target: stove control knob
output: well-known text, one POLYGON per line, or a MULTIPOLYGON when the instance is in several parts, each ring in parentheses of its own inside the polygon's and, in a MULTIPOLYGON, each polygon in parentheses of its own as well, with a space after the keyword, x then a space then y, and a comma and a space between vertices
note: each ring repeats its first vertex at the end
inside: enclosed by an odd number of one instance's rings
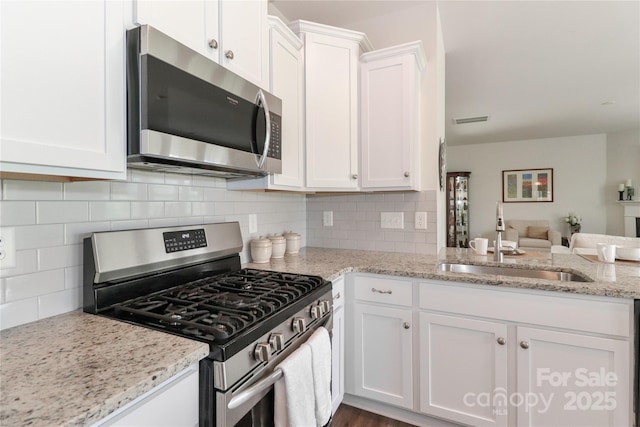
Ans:
POLYGON ((271 354, 270 344, 266 343, 258 343, 255 348, 254 351, 254 358, 259 361, 264 362, 265 362, 269 361, 271 354))
POLYGON ((284 335, 281 333, 272 333, 269 338, 269 342, 270 346, 273 351, 277 351, 281 350, 284 346, 284 335))
POLYGON ((325 300, 324 300, 320 302, 320 306, 321 306, 324 313, 329 313, 331 310, 331 305, 329 301, 325 300))
POLYGON ((322 317, 323 313, 321 306, 317 305, 316 306, 312 306, 310 310, 311 318, 314 319, 318 319, 322 317))
POLYGON ((292 328, 295 333, 299 333, 304 332, 305 328, 305 322, 304 318, 300 317, 296 317, 293 319, 293 323, 292 328))

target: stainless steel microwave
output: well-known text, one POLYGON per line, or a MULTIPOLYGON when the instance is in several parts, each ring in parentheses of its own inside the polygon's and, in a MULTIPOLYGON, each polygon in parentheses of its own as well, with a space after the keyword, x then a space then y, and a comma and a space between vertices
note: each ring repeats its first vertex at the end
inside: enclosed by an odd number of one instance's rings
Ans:
POLYGON ((132 167, 174 172, 185 172, 229 178, 264 175, 281 172, 281 124, 282 104, 280 99, 148 25, 143 25, 127 31, 127 129, 128 165, 132 167))

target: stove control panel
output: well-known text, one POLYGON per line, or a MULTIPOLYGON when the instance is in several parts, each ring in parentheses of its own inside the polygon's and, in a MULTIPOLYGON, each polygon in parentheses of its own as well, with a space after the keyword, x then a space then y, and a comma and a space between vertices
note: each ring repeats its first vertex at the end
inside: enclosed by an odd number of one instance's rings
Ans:
POLYGON ((166 253, 170 253, 192 249, 206 247, 207 243, 204 229, 194 229, 192 230, 187 230, 171 232, 164 232, 163 235, 166 253))

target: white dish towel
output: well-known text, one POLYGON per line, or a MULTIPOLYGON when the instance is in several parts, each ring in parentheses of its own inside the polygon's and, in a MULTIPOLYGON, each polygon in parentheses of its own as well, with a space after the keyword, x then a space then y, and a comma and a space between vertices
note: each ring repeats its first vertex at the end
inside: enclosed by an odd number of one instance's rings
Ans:
POLYGON ((313 381, 315 400, 315 412, 316 426, 321 427, 327 424, 331 416, 332 408, 330 383, 331 385, 331 363, 332 359, 330 335, 325 327, 319 327, 306 342, 311 347, 313 381))
POLYGON ((283 376, 274 385, 274 422, 276 427, 316 427, 316 422, 313 375, 312 370, 312 354, 311 347, 305 342, 275 368, 283 371, 283 376))

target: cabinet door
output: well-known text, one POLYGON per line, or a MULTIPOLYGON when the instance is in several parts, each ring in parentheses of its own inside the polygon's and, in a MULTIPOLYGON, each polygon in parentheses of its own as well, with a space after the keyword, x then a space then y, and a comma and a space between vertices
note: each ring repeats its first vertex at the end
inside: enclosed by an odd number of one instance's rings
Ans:
POLYGON ((218 0, 134 0, 134 20, 138 25, 147 24, 154 27, 194 50, 218 62, 218 50, 208 46, 211 39, 219 43, 218 24, 218 0))
POLYGON ((2 50, 1 54, 0 141, 2 148, 2 171, 96 178, 126 179, 124 106, 125 102, 124 62, 125 54, 124 2, 108 1, 38 1, 1 1, 0 5, 2 50))
POLYGON ((507 406, 496 406, 495 396, 507 394, 507 329, 506 324, 423 312, 420 316, 420 412, 473 426, 507 426, 507 406))
POLYGON ((410 327, 411 317, 411 310, 364 304, 354 304, 354 354, 355 358, 354 375, 354 393, 359 396, 368 398, 409 409, 413 408, 412 332, 410 327))
POLYGON ((299 188, 304 186, 304 131, 302 122, 304 81, 304 66, 301 48, 301 44, 293 44, 281 31, 286 31, 290 32, 289 37, 297 38, 291 31, 283 25, 281 30, 274 28, 270 29, 271 57, 271 68, 270 72, 271 80, 270 91, 282 100, 282 173, 272 175, 272 181, 274 185, 299 188))
POLYGON ((417 86, 415 62, 412 55, 404 55, 397 57, 387 58, 361 63, 360 71, 361 103, 360 110, 361 148, 361 188, 366 189, 417 189, 418 177, 419 143, 418 139, 419 119, 417 108, 418 104, 419 90, 417 86))
POLYGON ((341 306, 334 310, 333 315, 332 344, 332 379, 331 383, 332 399, 332 414, 335 412, 342 401, 344 396, 344 343, 345 323, 344 306, 341 306))
POLYGON ((199 374, 198 365, 194 364, 144 395, 131 402, 97 423, 92 427, 125 427, 129 426, 144 427, 193 427, 198 425, 199 417, 199 374))
POLYGON ((357 127, 358 120, 357 81, 358 58, 359 48, 356 42, 335 37, 312 33, 305 33, 305 94, 307 186, 311 188, 328 189, 343 189, 352 190, 358 188, 357 127))
POLYGON ((630 369, 630 343, 626 341, 524 327, 517 327, 517 371, 518 395, 523 399, 516 409, 518 426, 621 426, 632 425, 630 418, 630 382, 632 373, 630 369))
POLYGON ((268 85, 268 74, 269 36, 267 22, 267 0, 220 0, 220 19, 219 23, 221 44, 220 63, 237 74, 253 82, 257 85, 266 89, 268 85))

